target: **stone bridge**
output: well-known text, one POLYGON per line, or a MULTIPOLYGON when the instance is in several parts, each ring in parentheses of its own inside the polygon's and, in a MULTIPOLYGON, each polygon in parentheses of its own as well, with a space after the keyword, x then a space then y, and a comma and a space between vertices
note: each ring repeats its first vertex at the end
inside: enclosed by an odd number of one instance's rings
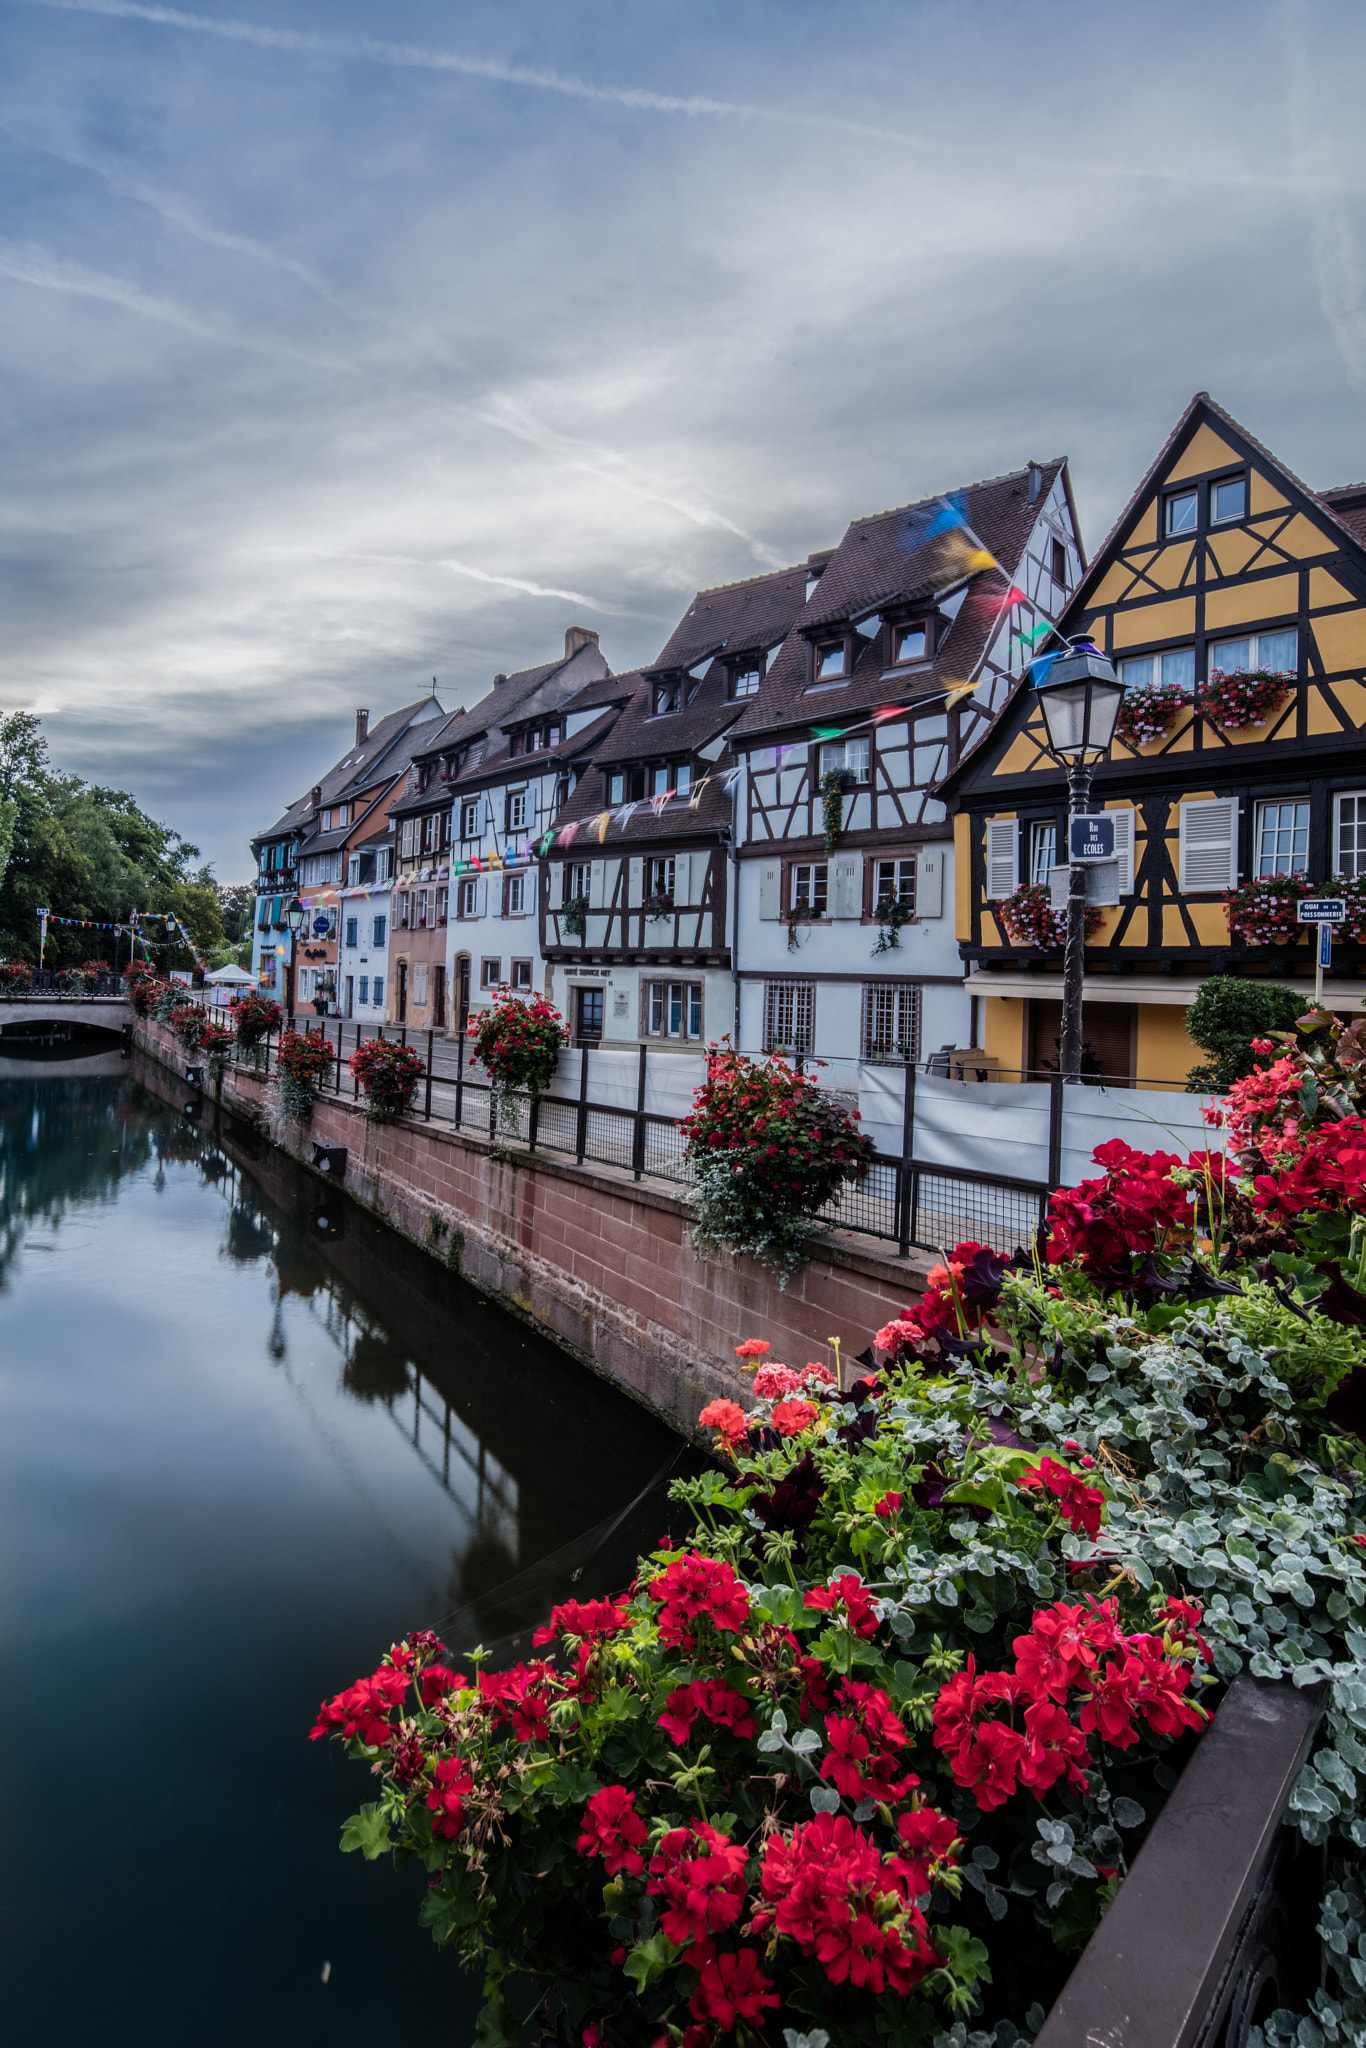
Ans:
POLYGON ((43 992, 16 997, 0 994, 0 1033, 13 1026, 33 1027, 47 1022, 98 1028, 120 1035, 133 1020, 132 1006, 124 996, 72 996, 43 992))

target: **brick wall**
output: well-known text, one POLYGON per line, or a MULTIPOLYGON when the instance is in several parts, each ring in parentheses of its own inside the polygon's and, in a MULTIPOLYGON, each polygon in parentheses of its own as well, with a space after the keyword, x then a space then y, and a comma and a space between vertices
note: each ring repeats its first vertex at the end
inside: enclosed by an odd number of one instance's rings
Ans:
MULTIPOLYGON (((748 1258, 702 1261, 690 1247, 686 1208, 678 1198, 606 1168, 568 1165, 419 1120, 377 1125, 349 1104, 322 1098, 305 1130, 280 1118, 268 1085, 233 1070, 224 1079, 223 1104, 258 1125, 275 1143, 311 1166, 313 1142, 347 1147, 346 1192, 410 1240, 459 1269, 466 1277, 685 1432, 694 1433, 698 1410, 717 1394, 741 1395, 748 1383, 733 1350, 745 1336, 767 1337, 774 1357, 795 1365, 830 1356, 826 1340, 839 1336, 847 1361, 868 1344, 877 1328, 919 1292, 928 1261, 917 1255, 904 1261, 840 1233, 819 1241, 812 1258, 782 1291, 770 1271, 748 1258)), ((182 1074, 186 1058, 169 1031, 152 1022, 137 1024, 135 1042, 159 1066, 182 1074)), ((165 1086, 155 1067, 145 1078, 165 1086)))

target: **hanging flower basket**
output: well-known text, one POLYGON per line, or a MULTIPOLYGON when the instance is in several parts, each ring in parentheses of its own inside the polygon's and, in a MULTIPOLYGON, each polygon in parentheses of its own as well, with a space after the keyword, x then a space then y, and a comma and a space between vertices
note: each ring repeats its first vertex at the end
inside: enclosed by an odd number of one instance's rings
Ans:
POLYGON ((322 1036, 312 1037, 287 1029, 282 1035, 277 1056, 277 1070, 281 1113, 291 1121, 307 1122, 310 1117, 318 1085, 332 1065, 334 1057, 330 1043, 322 1036))
POLYGON ((369 1113, 375 1121, 383 1121, 405 1114, 410 1107, 416 1089, 425 1072, 422 1060, 414 1050, 398 1041, 377 1037, 362 1044, 350 1058, 349 1065, 366 1094, 369 1113))
POLYGON ((1124 744, 1135 749, 1158 740, 1170 730, 1178 711, 1194 702, 1191 692, 1178 684, 1158 684, 1148 688, 1127 693, 1122 700, 1116 724, 1116 735, 1124 744))
MULTIPOLYGON (((1019 947, 1044 952, 1060 950, 1066 945, 1066 920, 1053 911, 1050 891, 1041 885, 1020 885, 1013 895, 996 906, 996 913, 1011 943, 1019 947)), ((1097 906, 1090 906, 1085 913, 1085 936, 1089 939, 1099 929, 1103 913, 1097 906)))
POLYGON ((1280 707, 1296 680, 1293 673, 1259 669, 1223 671, 1215 668, 1201 691, 1199 699, 1200 713, 1210 724, 1225 730, 1263 726, 1280 707))
POLYGON ((478 1019, 467 1026, 476 1056, 490 1077, 499 1127, 512 1132, 518 1129, 517 1092, 535 1096, 548 1087, 561 1050, 569 1041, 559 1012, 539 993, 526 1000, 510 994, 501 997, 478 1019))
POLYGON ((234 1011, 234 1026, 238 1048, 253 1067, 261 1067, 264 1056, 264 1042, 270 1033, 279 1029, 283 1020, 282 1009, 273 999, 249 992, 241 998, 234 1011))
POLYGON ((1293 945, 1303 933, 1297 917, 1297 905, 1302 899, 1318 894, 1316 886, 1303 872, 1294 875, 1257 878, 1226 892, 1223 899, 1231 937, 1241 938, 1249 946, 1293 945))

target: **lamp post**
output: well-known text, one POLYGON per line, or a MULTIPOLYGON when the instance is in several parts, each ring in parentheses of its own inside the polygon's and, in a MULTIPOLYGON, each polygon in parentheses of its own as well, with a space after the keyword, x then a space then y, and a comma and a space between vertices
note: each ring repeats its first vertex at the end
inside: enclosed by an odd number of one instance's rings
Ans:
POLYGON ((1060 1053, 1060 1073, 1065 1085, 1080 1081, 1087 863, 1072 857, 1072 818, 1088 809, 1094 766, 1107 755, 1113 738, 1124 687, 1107 657, 1084 635, 1058 654, 1033 664, 1034 685, 1044 717, 1050 751, 1067 770, 1069 789, 1068 846, 1069 884, 1063 982, 1063 1024, 1060 1053))
POLYGON ((286 920, 290 935, 290 943, 286 1008, 289 1028, 293 1028, 294 1016, 295 972, 297 937, 305 916, 304 908, 299 898, 295 895, 286 908, 286 920))

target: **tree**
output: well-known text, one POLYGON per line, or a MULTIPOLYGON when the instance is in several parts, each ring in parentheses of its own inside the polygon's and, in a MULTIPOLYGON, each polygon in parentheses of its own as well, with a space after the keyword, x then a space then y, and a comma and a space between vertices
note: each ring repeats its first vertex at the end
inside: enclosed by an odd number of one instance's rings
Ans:
POLYGON ((1186 1014, 1186 1031, 1195 1044, 1212 1056, 1208 1061, 1189 1070, 1187 1093, 1224 1093, 1257 1065, 1257 1058, 1252 1049, 1252 1039, 1291 1029, 1303 1006, 1293 991, 1274 983, 1252 981, 1233 976, 1212 976, 1203 982, 1186 1014))
POLYGON ((251 881, 227 885, 217 884, 217 892, 224 933, 229 944, 236 945, 251 936, 256 900, 255 886, 251 881))

